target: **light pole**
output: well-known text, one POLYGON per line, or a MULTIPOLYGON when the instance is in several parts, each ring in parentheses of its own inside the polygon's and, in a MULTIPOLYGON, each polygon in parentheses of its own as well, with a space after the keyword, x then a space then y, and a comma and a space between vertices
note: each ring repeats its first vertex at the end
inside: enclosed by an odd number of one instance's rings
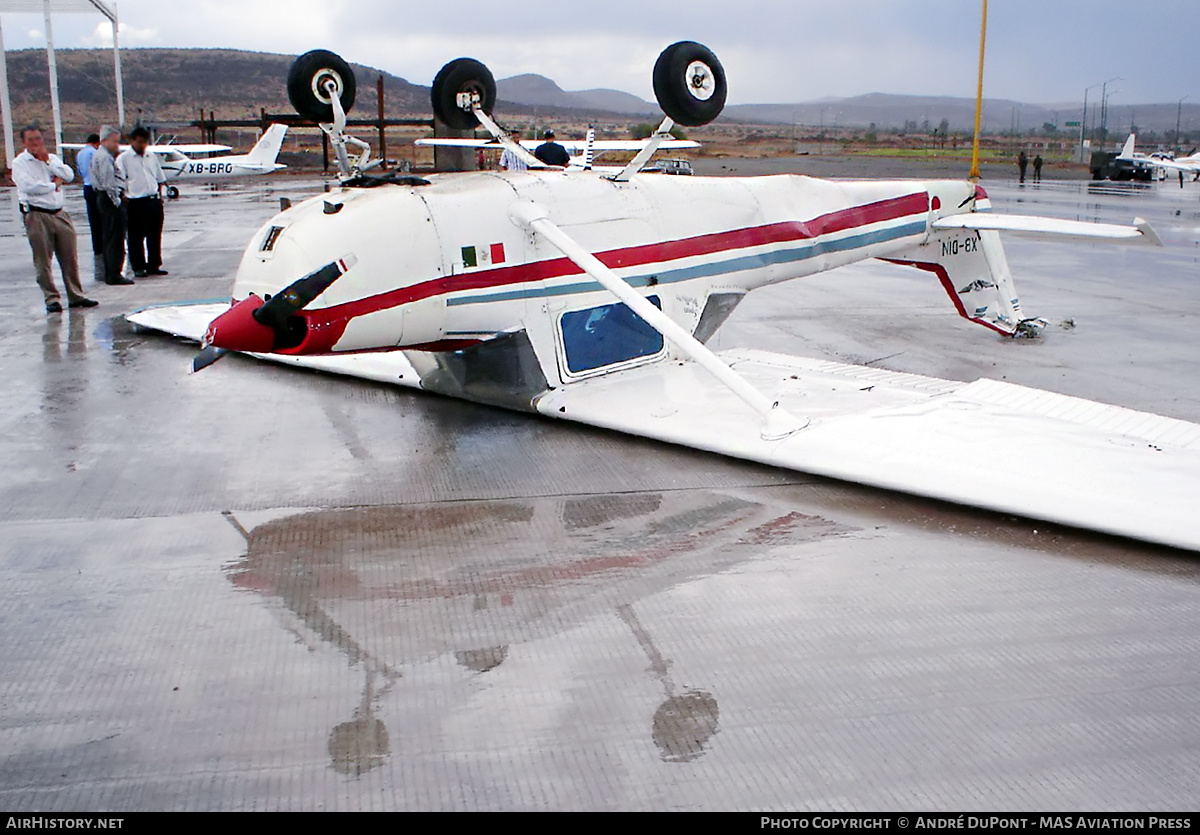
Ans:
POLYGON ((1086 88, 1083 105, 1083 110, 1080 125, 1080 139, 1079 143, 1080 149, 1080 161, 1083 162, 1083 153, 1085 138, 1085 133, 1087 125, 1087 105, 1089 92, 1097 86, 1101 86, 1101 83, 1096 83, 1086 88))
POLYGON ((981 177, 979 166, 980 136, 983 87, 984 61, 986 38, 987 14, 988 0, 982 0, 978 72, 976 103, 974 118, 974 129, 972 151, 972 163, 969 178, 978 181, 981 177))
POLYGON ((1107 102, 1108 98, 1107 89, 1107 84, 1115 81, 1124 80, 1122 77, 1115 77, 1102 82, 1102 100, 1101 113, 1100 138, 1102 149, 1107 140, 1107 102))
POLYGON ((1180 133, 1181 111, 1183 101, 1191 97, 1190 95, 1186 95, 1179 100, 1177 106, 1177 119, 1175 135, 1176 144, 1175 148, 1175 152, 1177 156, 1181 151, 1180 133))

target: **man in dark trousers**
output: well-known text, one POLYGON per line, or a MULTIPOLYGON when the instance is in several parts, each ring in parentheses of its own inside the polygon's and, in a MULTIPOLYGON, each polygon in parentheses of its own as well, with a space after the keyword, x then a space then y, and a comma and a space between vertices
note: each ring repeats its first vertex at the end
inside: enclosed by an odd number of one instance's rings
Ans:
POLYGON ((570 157, 564 147, 554 141, 555 137, 553 130, 546 130, 543 135, 544 141, 534 152, 534 156, 545 165, 568 167, 570 162, 570 157))
POLYGON ((70 308, 97 306, 96 302, 84 296, 78 274, 76 233, 69 214, 64 210, 63 185, 74 179, 74 171, 57 156, 47 151, 41 129, 33 124, 21 129, 20 136, 24 149, 12 162, 12 177, 18 191, 19 207, 32 252, 37 282, 43 293, 46 311, 50 313, 61 313, 63 309, 59 292, 52 275, 52 258, 58 259, 70 308))
POLYGON ((148 151, 150 135, 146 128, 138 126, 130 134, 130 147, 117 158, 117 168, 126 190, 126 216, 128 243, 128 259, 136 277, 165 276, 168 271, 162 270, 161 241, 164 217, 162 201, 162 194, 165 178, 156 154, 148 151))
POLYGON ((105 283, 112 285, 127 285, 135 283, 123 277, 125 250, 125 226, 122 203, 123 189, 116 167, 116 156, 120 146, 120 132, 115 128, 106 124, 100 131, 100 146, 92 156, 90 172, 92 184, 101 219, 105 283))
POLYGON ((1026 178, 1026 174, 1029 162, 1027 155, 1023 149, 1019 154, 1017 162, 1019 170, 1019 182, 1024 183, 1026 178))
POLYGON ((99 146, 99 134, 93 133, 87 137, 85 146, 78 152, 76 159, 77 168, 82 180, 84 197, 93 253, 93 274, 96 281, 104 281, 102 226, 99 210, 96 205, 95 196, 90 177, 90 168, 91 160, 99 146))
POLYGON ((1039 153, 1033 160, 1034 178, 1034 182, 1040 183, 1043 164, 1043 160, 1039 153))

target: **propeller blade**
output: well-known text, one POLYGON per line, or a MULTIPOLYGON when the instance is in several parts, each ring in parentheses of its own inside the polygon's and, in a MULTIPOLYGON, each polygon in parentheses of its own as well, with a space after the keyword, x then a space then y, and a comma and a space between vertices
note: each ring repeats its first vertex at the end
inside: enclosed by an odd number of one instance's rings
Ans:
POLYGON ((306 307, 355 264, 357 258, 350 254, 337 261, 332 262, 294 282, 282 291, 273 296, 254 312, 254 318, 259 322, 278 331, 283 328, 287 318, 306 307))
POLYGON ((252 294, 234 304, 209 324, 204 341, 204 345, 229 350, 257 353, 270 353, 282 345, 299 345, 301 340, 294 339, 295 325, 299 324, 299 337, 303 338, 304 322, 297 322, 292 318, 321 294, 356 263, 356 256, 348 255, 304 276, 274 295, 264 299, 252 294))
POLYGON ((218 348, 210 345, 202 348, 200 352, 192 359, 192 373, 196 373, 211 365, 228 353, 226 349, 218 348))

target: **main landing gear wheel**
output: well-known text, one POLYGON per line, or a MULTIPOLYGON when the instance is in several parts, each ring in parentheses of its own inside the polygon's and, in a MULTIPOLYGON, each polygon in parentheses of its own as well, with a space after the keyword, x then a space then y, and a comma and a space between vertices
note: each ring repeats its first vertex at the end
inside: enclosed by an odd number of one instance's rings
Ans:
POLYGON ((451 128, 458 130, 467 130, 478 127, 479 123, 472 111, 463 108, 459 102, 459 94, 470 94, 473 98, 477 97, 481 108, 489 116, 495 105, 497 89, 493 75, 483 63, 471 58, 458 58, 446 64, 438 73, 433 82, 431 90, 431 101, 435 117, 451 128))
POLYGON ((725 71, 713 52, 699 43, 684 40, 667 47, 660 55, 654 67, 653 85, 657 101, 665 114, 676 123, 685 126, 698 126, 708 124, 722 112, 726 100, 727 90, 725 71))
POLYGON ((339 97, 344 112, 349 112, 353 105, 356 92, 356 82, 352 69, 341 57, 327 50, 312 50, 296 58, 292 64, 287 77, 287 89, 289 101, 301 117, 320 123, 332 123, 334 119, 332 99, 327 88, 329 83, 333 82, 335 94, 339 97))
POLYGON ((175 199, 179 197, 179 191, 177 187, 173 186, 168 186, 166 190, 166 196, 170 199, 175 199))

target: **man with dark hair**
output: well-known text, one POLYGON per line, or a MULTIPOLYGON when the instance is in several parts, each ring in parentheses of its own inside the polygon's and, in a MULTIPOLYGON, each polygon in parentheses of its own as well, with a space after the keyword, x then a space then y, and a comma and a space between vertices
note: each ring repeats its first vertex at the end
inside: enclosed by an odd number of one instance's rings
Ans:
POLYGON ((169 274, 162 269, 161 240, 164 217, 162 202, 162 192, 165 178, 156 154, 148 151, 150 135, 146 127, 138 126, 130 133, 130 147, 117 158, 117 169, 124 182, 126 193, 126 212, 129 262, 139 279, 148 275, 163 276, 169 274))
POLYGON ((543 133, 544 142, 534 152, 534 156, 545 165, 568 167, 570 163, 570 157, 564 147, 556 142, 554 131, 548 129, 543 133))
MULTIPOLYGON (((528 169, 528 165, 526 161, 515 153, 506 147, 500 158, 499 165, 502 170, 511 171, 523 171, 528 169)), ((521 132, 518 130, 512 130, 510 136, 515 144, 520 145, 521 141, 521 132)))
POLYGON ((86 142, 76 155, 76 167, 83 182, 83 202, 88 208, 88 228, 91 233, 91 273, 96 281, 104 281, 104 243, 100 221, 100 209, 96 209, 96 193, 91 186, 91 157, 96 155, 96 149, 100 147, 100 133, 89 133, 86 142))
POLYGON ((81 177, 92 246, 93 256, 93 273, 96 281, 104 281, 103 245, 101 220, 90 178, 90 167, 91 159, 99 145, 99 134, 93 133, 87 137, 85 146, 76 155, 76 167, 81 177))
POLYGON ((25 150, 12 161, 12 172, 26 233, 33 255, 37 281, 43 293, 47 313, 60 313, 63 309, 51 269, 51 257, 57 258, 71 308, 93 307, 98 304, 83 294, 78 273, 76 233, 69 214, 63 210, 64 202, 63 185, 74 180, 74 171, 57 156, 48 153, 41 129, 34 124, 21 128, 20 137, 25 150))
POLYGON ((105 283, 112 285, 127 285, 135 283, 123 277, 125 225, 122 206, 123 187, 116 168, 115 158, 120 146, 120 131, 106 124, 100 131, 100 146, 92 156, 90 173, 101 218, 105 283))

